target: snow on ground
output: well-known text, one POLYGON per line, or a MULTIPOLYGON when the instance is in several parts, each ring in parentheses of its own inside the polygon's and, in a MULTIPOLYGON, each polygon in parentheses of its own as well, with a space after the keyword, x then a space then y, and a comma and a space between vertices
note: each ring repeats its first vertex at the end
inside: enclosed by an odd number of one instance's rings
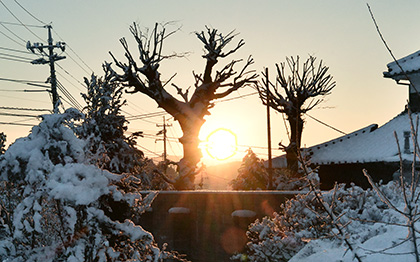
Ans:
MULTIPOLYGON (((389 248, 393 245, 403 242, 407 236, 408 231, 404 227, 389 225, 385 233, 375 236, 360 245, 357 250, 357 254, 361 257, 363 262, 384 262, 407 261, 415 261, 413 254, 406 254, 413 250, 411 241, 407 241, 404 243, 393 248, 389 248)), ((345 244, 339 245, 331 241, 325 240, 313 240, 306 245, 302 250, 292 258, 289 262, 312 262, 316 261, 341 262, 351 262, 356 261, 352 253, 345 244)))
MULTIPOLYGON (((413 241, 407 240, 408 236, 408 229, 403 226, 379 223, 370 223, 369 227, 365 227, 362 231, 355 235, 353 234, 350 239, 356 250, 357 255, 361 258, 363 262, 384 262, 407 261, 416 261, 413 252, 413 241), (370 237, 366 240, 366 233, 370 237), (358 242, 360 239, 363 243, 358 242)), ((345 244, 335 240, 321 239, 311 241, 292 258, 289 262, 312 262, 317 261, 340 262, 350 262, 357 261, 354 257, 354 255, 345 244)), ((395 212, 392 212, 397 223, 406 224, 407 222, 403 217, 395 212)), ((404 210, 404 204, 402 199, 398 206, 399 210, 404 210)))

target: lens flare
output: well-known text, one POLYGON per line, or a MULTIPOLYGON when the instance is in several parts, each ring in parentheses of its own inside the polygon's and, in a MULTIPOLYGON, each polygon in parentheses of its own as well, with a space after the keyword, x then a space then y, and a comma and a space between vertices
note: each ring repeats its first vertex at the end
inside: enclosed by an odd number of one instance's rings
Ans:
POLYGON ((235 134, 230 130, 223 128, 221 128, 216 130, 209 134, 207 138, 206 149, 207 153, 213 158, 219 160, 224 160, 229 158, 235 155, 237 150, 237 138, 235 134))

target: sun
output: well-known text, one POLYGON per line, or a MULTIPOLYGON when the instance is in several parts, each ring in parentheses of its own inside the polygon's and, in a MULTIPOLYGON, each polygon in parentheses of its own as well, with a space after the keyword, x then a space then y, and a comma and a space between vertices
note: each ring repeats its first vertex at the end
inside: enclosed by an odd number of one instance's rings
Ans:
POLYGON ((209 134, 207 138, 205 147, 208 154, 213 158, 219 160, 225 160, 235 155, 237 150, 237 138, 235 134, 231 130, 224 128, 219 128, 209 134))

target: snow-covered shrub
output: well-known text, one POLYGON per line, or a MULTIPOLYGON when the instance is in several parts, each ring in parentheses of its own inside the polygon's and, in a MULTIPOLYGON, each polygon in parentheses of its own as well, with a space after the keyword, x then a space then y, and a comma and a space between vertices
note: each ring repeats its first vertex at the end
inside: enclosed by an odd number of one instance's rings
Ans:
MULTIPOLYGON (((234 261, 246 257, 250 261, 287 261, 295 255, 309 240, 324 238, 322 239, 334 238, 337 233, 331 221, 317 199, 312 191, 305 194, 298 194, 294 198, 287 201, 281 206, 281 212, 275 213, 273 217, 266 217, 250 225, 247 233, 248 241, 246 255, 241 254, 233 257, 234 261)), ((362 242, 377 234, 386 230, 386 223, 391 223, 395 222, 395 217, 392 213, 377 195, 375 191, 369 190, 364 191, 361 187, 353 186, 347 188, 341 186, 336 189, 323 193, 323 197, 325 202, 339 219, 342 223, 346 224, 346 230, 349 235, 350 241, 362 242), (384 222, 375 228, 375 230, 371 230, 367 221, 384 222)), ((399 188, 395 184, 391 183, 381 187, 387 196, 394 200, 398 194, 399 188)))
POLYGON ((2 131, 0 134, 0 154, 4 154, 6 146, 6 136, 2 131))
POLYGON ((247 153, 244 157, 240 167, 238 171, 238 176, 230 182, 230 184, 234 190, 248 190, 267 189, 268 183, 268 174, 265 168, 262 160, 258 158, 254 152, 248 148, 247 153))
POLYGON ((86 162, 84 152, 86 141, 76 137, 73 131, 66 125, 80 115, 77 110, 69 110, 62 114, 45 115, 42 122, 33 128, 29 136, 16 140, 0 158, 0 201, 1 206, 0 259, 4 261, 148 261, 156 261, 173 255, 158 248, 154 242, 152 235, 130 220, 130 216, 141 214, 150 204, 154 197, 153 193, 144 197, 136 192, 135 185, 141 183, 131 176, 113 174, 86 162), (125 214, 119 214, 119 206, 124 206, 125 214))
POLYGON ((111 81, 112 75, 109 69, 109 64, 104 64, 105 77, 101 77, 92 74, 90 79, 85 78, 85 82, 87 89, 87 93, 81 95, 87 104, 84 109, 86 116, 77 132, 79 136, 87 140, 87 152, 91 155, 89 156, 100 168, 116 173, 131 173, 142 164, 143 158, 143 153, 133 146, 136 144, 134 137, 126 137, 124 133, 127 129, 127 122, 125 118, 121 113, 121 108, 126 104, 126 100, 122 99, 122 87, 115 82, 111 81))
POLYGON ((87 140, 85 151, 91 162, 101 168, 117 174, 128 173, 136 176, 142 180, 142 189, 168 189, 172 187, 159 176, 155 175, 150 167, 150 162, 145 159, 143 152, 136 148, 136 138, 143 135, 141 131, 129 136, 124 135, 127 128, 127 121, 124 115, 121 114, 122 108, 126 103, 122 96, 124 87, 120 84, 112 80, 113 74, 109 64, 104 64, 103 67, 105 75, 101 78, 93 74, 90 79, 85 78, 85 82, 87 89, 87 94, 81 94, 86 104, 84 111, 86 115, 81 124, 76 130, 79 137, 87 140))

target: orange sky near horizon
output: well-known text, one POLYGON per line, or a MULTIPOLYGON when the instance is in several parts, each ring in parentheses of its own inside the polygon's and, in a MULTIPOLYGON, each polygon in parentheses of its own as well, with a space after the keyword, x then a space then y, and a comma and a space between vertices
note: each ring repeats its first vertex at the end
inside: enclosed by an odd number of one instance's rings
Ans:
MULTIPOLYGON (((309 55, 322 59, 337 83, 336 87, 320 106, 308 114, 344 132, 349 133, 373 123, 384 124, 403 110, 408 96, 408 89, 382 77, 387 65, 392 59, 380 40, 370 17, 365 1, 307 0, 290 1, 282 0, 253 1, 249 0, 215 1, 118 1, 104 0, 99 3, 92 1, 64 1, 42 0, 42 4, 34 1, 18 1, 35 17, 53 25, 55 41, 63 40, 70 46, 64 54, 67 58, 58 62, 57 77, 82 106, 83 102, 79 94, 84 91, 83 78, 90 75, 91 71, 102 76, 101 63, 112 60, 107 51, 111 51, 123 61, 123 49, 118 40, 125 36, 133 53, 136 47, 127 27, 134 21, 145 27, 153 27, 155 22, 175 21, 169 29, 181 27, 180 31, 166 40, 163 52, 167 54, 174 52, 190 52, 186 57, 164 61, 161 65, 162 80, 167 80, 177 73, 172 82, 185 89, 194 84, 192 73, 204 70, 203 47, 193 32, 204 30, 206 25, 225 33, 235 30, 238 34, 231 47, 243 38, 246 44, 231 57, 219 61, 218 68, 222 67, 232 59, 246 58, 251 54, 255 60, 254 69, 259 73, 268 66, 270 77, 274 79, 274 65, 285 60, 285 56, 300 55, 303 61, 309 55)), ((205 140, 210 133, 219 128, 229 129, 237 135, 239 149, 237 154, 226 161, 240 161, 249 147, 261 158, 267 158, 266 121, 265 109, 257 95, 249 95, 256 91, 248 86, 232 94, 226 98, 245 97, 228 101, 216 103, 201 130, 200 139, 205 140)), ((398 59, 419 50, 420 36, 417 32, 420 24, 420 18, 417 13, 420 8, 420 2, 412 0, 399 2, 388 0, 369 1, 384 36, 398 59)), ((0 107, 52 108, 48 93, 21 93, 1 90, 34 89, 30 86, 0 80, 0 107)), ((160 129, 156 124, 162 124, 162 115, 150 118, 130 120, 129 132, 144 131, 148 136, 137 140, 148 157, 156 157, 162 154, 164 144, 155 135, 160 129)), ((0 47, 25 51, 26 41, 37 42, 46 41, 47 31, 43 28, 29 27, 32 33, 22 26, 3 24, 19 37, 13 35, 3 27, 0 28, 0 47)), ((0 78, 46 81, 49 73, 49 67, 2 59, 0 54, 0 78)), ((309 146, 335 138, 341 134, 307 117, 303 137, 303 146, 309 146)), ((129 105, 123 109, 127 117, 131 117, 161 111, 154 101, 142 94, 125 94, 129 105)), ((38 122, 32 118, 0 115, 0 130, 6 133, 9 143, 29 133, 30 126, 9 125, 3 123, 34 124, 38 122)), ((287 143, 287 135, 282 116, 272 111, 272 139, 273 157, 283 153, 277 148, 279 142, 287 143)), ((168 130, 169 143, 168 155, 182 155, 182 147, 176 139, 182 135, 179 126, 167 115, 171 126, 168 130)), ((31 25, 41 24, 11 0, 1 0, 23 23, 31 25)), ((6 9, 0 6, 0 22, 19 23, 6 9)), ((215 163, 208 155, 204 154, 203 160, 207 163, 215 163)), ((1 53, 21 55, 1 48, 1 53)), ((176 89, 167 88, 176 96, 176 89)), ((39 57, 21 54, 34 59, 39 57)))

